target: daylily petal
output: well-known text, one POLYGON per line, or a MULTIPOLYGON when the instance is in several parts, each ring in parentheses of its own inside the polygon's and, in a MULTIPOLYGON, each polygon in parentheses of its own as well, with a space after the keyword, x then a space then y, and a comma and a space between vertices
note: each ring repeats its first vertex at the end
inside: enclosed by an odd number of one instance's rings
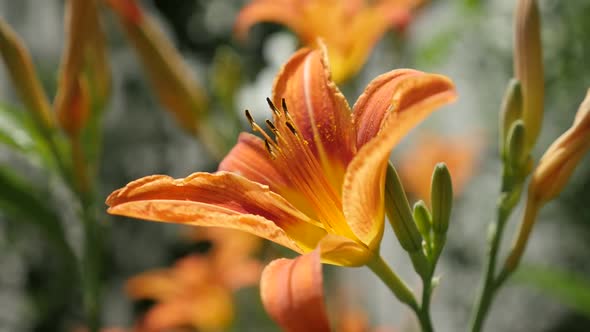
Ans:
MULTIPOLYGON (((344 33, 349 36, 363 36, 358 38, 346 38, 347 45, 328 45, 329 50, 328 54, 330 61, 334 82, 340 82, 345 81, 355 74, 359 72, 366 61, 375 45, 390 27, 399 25, 403 26, 409 21, 410 9, 399 4, 392 6, 392 1, 388 1, 389 5, 373 6, 367 8, 355 14, 354 19, 351 19, 347 31, 344 33)), ((342 31, 336 31, 337 33, 342 34, 342 31)))
POLYGON ((267 186, 252 182, 241 176, 226 172, 219 172, 215 174, 203 173, 195 173, 184 179, 174 179, 170 177, 158 175, 150 176, 131 182, 125 187, 114 192, 107 198, 108 213, 163 222, 179 223, 191 225, 224 227, 242 230, 275 242, 300 253, 312 250, 325 233, 323 229, 316 226, 307 216, 296 209, 283 198, 270 190, 267 186))
POLYGON ((383 233, 384 203, 384 184, 386 167, 392 149, 410 130, 418 124, 428 115, 436 109, 454 100, 456 96, 453 83, 445 76, 430 74, 410 75, 400 80, 390 92, 391 108, 383 122, 381 130, 378 135, 363 146, 348 167, 343 188, 343 208, 346 219, 356 236, 372 250, 379 245, 383 233))
POLYGON ((128 280, 125 287, 128 296, 134 299, 164 299, 172 296, 177 293, 178 288, 171 275, 169 269, 161 269, 145 272, 128 280))
POLYGON ((299 35, 304 35, 305 27, 304 22, 300 13, 300 6, 297 1, 283 0, 255 0, 241 10, 235 22, 234 28, 234 32, 239 39, 245 39, 250 28, 255 24, 261 22, 270 22, 282 24, 288 27, 299 35))
MULTIPOLYGON (((273 100, 276 105, 280 105, 283 98, 294 121, 297 131, 308 143, 310 149, 320 163, 324 171, 329 177, 330 182, 340 190, 339 185, 342 181, 346 166, 355 152, 350 109, 346 100, 335 84, 331 80, 326 58, 323 50, 302 49, 292 56, 279 73, 275 81, 273 91, 273 100)), ((275 122, 281 121, 275 115, 275 122)))
POLYGON ((357 147, 359 148, 376 136, 380 129, 383 121, 386 115, 392 108, 392 96, 398 85, 403 79, 409 76, 422 74, 421 72, 411 69, 397 69, 381 75, 372 80, 363 93, 358 99, 353 108, 353 120, 357 135, 357 147))
POLYGON ((329 323, 325 309, 323 293, 323 283, 319 249, 294 259, 280 259, 273 261, 264 269, 261 279, 260 292, 265 309, 274 320, 286 331, 294 332, 313 331, 317 332, 330 331, 329 323))
POLYGON ((328 234, 320 241, 319 246, 321 250, 321 257, 323 263, 331 264, 341 266, 356 267, 365 265, 372 257, 374 253, 367 248, 366 246, 358 242, 352 240, 346 237, 334 234, 328 234))
POLYGON ((304 196, 299 192, 292 189, 292 185, 288 178, 284 176, 284 172, 278 170, 270 158, 269 153, 266 148, 263 140, 258 137, 248 133, 241 133, 235 146, 223 160, 218 167, 218 171, 227 171, 239 174, 252 181, 267 185, 275 192, 282 196, 298 209, 313 218, 315 215, 313 208, 304 196))
POLYGON ((230 291, 221 287, 209 286, 196 293, 185 294, 185 297, 157 304, 146 313, 143 326, 150 331, 168 331, 172 329, 187 326, 187 323, 200 330, 216 330, 225 329, 231 324, 234 314, 232 297, 230 291))
POLYGON ((263 140, 256 136, 248 133, 240 133, 237 143, 224 159, 219 163, 218 171, 229 171, 243 176, 252 181, 268 185, 272 191, 279 193, 283 189, 289 185, 289 181, 277 170, 271 161, 263 140))

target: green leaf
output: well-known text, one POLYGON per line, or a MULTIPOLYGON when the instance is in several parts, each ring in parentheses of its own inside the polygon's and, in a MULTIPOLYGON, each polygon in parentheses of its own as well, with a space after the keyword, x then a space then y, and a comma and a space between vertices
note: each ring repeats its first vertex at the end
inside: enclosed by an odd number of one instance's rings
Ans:
POLYGON ((41 197, 41 191, 36 188, 12 170, 4 166, 0 166, 0 211, 11 217, 9 219, 21 222, 28 222, 34 225, 40 229, 42 233, 46 235, 63 254, 65 258, 71 261, 75 260, 75 256, 66 238, 64 230, 59 215, 52 209, 48 205, 46 200, 41 197))
POLYGON ((30 114, 19 109, 4 104, 0 104, 0 144, 4 145, 9 148, 26 156, 34 163, 48 165, 53 163, 49 148, 43 137, 39 132, 30 114))
POLYGON ((540 291, 556 299, 575 310, 584 315, 590 318, 590 278, 576 273, 565 271, 561 271, 551 268, 535 266, 523 266, 516 272, 514 280, 519 283, 528 285, 536 288, 540 291))

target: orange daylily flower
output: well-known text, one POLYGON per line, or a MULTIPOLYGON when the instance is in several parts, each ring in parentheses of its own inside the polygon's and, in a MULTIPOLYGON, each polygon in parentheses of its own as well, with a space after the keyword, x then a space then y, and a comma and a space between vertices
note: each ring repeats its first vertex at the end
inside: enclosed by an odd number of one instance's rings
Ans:
POLYGON ((254 257, 262 248, 262 242, 260 238, 245 232, 233 229, 213 227, 192 227, 189 236, 193 241, 206 241, 211 242, 212 248, 207 254, 217 277, 223 285, 231 289, 238 289, 258 284, 262 266, 261 262, 254 257))
POLYGON ((369 2, 365 0, 255 0, 241 10, 236 20, 234 31, 239 38, 244 39, 251 26, 260 22, 271 22, 286 25, 296 34, 304 45, 318 47, 318 37, 326 43, 334 80, 338 82, 344 81, 359 71, 367 60, 371 50, 383 34, 392 27, 401 30, 407 25, 411 18, 412 14, 425 0, 378 0, 369 2))
POLYGON ((428 203, 430 200, 431 180, 433 171, 437 163, 444 162, 452 175, 453 193, 456 195, 460 195, 467 183, 473 176, 476 170, 477 162, 481 148, 481 144, 476 137, 464 136, 466 137, 444 137, 436 135, 426 134, 422 134, 417 143, 400 156, 397 166, 398 171, 406 190, 428 203))
POLYGON ((205 255, 192 255, 181 259, 171 268, 148 271, 130 279, 127 283, 127 291, 133 299, 152 299, 159 302, 149 310, 140 324, 143 329, 150 331, 157 331, 188 326, 200 329, 212 329, 216 330, 226 328, 232 322, 234 309, 231 294, 235 290, 257 284, 262 270, 262 263, 251 256, 260 249, 260 239, 241 231, 215 228, 200 228, 196 239, 200 241, 206 240, 212 242, 212 249, 205 255))
MULTIPOLYGON (((325 306, 321 263, 320 256, 320 250, 316 250, 308 254, 292 259, 278 259, 272 262, 264 269, 261 279, 261 295, 264 306, 269 315, 286 331, 295 332, 315 331, 313 332, 332 331, 325 306)), ((360 311, 343 311, 334 316, 338 318, 336 331, 343 332, 366 332, 371 331, 366 315, 360 311)), ((381 327, 372 330, 382 332, 393 332, 388 327, 381 327)))
POLYGON ((299 51, 285 64, 274 84, 273 101, 269 100, 274 120, 265 122, 276 138, 271 137, 246 113, 253 127, 264 139, 245 133, 241 134, 237 144, 221 163, 217 173, 197 172, 182 180, 160 175, 149 176, 132 182, 107 197, 108 213, 158 221, 239 229, 270 240, 300 253, 310 252, 321 242, 322 258, 325 263, 346 266, 362 266, 372 260, 378 252, 384 228, 384 186, 386 170, 391 150, 410 130, 436 109, 454 100, 456 95, 453 84, 447 77, 408 69, 393 70, 373 80, 351 110, 346 100, 331 79, 324 51, 305 48, 299 51))

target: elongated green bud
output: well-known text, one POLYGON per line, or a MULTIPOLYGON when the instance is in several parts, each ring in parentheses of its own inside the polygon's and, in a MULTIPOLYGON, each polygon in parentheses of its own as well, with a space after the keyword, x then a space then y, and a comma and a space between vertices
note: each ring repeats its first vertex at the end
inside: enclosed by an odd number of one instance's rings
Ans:
POLYGON ((444 163, 438 163, 435 167, 432 177, 431 193, 432 215, 432 222, 433 232, 436 234, 447 234, 452 206, 453 194, 451 176, 448 169, 444 163))
POLYGON ((521 86, 518 80, 514 79, 511 79, 507 87, 501 107, 500 120, 500 151, 501 155, 504 159, 506 158, 508 137, 511 128, 514 122, 522 118, 522 95, 521 86))
POLYGON ((509 132, 507 144, 507 156, 506 154, 507 161, 511 168, 515 170, 519 170, 522 167, 528 156, 528 153, 526 147, 526 132, 524 123, 522 120, 518 120, 513 123, 509 132))
POLYGON ((387 216, 402 247, 407 251, 411 253, 422 250, 422 237, 415 223, 412 215, 412 211, 408 202, 405 192, 398 175, 393 166, 390 163, 387 169, 385 192, 385 208, 387 216))
POLYGON ((419 231, 425 239, 428 239, 432 228, 432 218, 427 206, 422 199, 414 204, 413 211, 413 215, 414 219, 419 231))
POLYGON ((522 117, 525 123, 527 130, 526 148, 530 151, 534 145, 540 132, 543 116, 544 92, 544 78, 540 23, 540 17, 538 5, 536 0, 518 0, 515 16, 514 33, 514 65, 515 75, 522 85, 523 107, 523 113, 522 117))

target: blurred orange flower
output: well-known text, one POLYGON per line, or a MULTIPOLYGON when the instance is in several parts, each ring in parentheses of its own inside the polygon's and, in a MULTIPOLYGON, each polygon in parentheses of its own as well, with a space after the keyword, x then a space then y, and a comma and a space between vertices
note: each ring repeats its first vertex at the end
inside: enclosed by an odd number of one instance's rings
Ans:
POLYGON ((195 173, 184 179, 174 179, 168 176, 154 175, 137 180, 114 192, 107 199, 109 213, 158 221, 239 229, 270 240, 300 253, 310 252, 321 242, 323 262, 346 266, 362 266, 373 260, 377 254, 384 228, 384 190, 385 174, 391 150, 404 135, 437 108, 455 100, 454 84, 446 77, 407 69, 395 70, 377 77, 358 100, 352 113, 347 102, 331 79, 324 51, 303 48, 287 62, 275 81, 273 101, 268 100, 275 120, 266 123, 274 135, 274 140, 246 113, 252 127, 265 139, 246 133, 242 133, 237 144, 221 163, 217 173, 195 173))
MULTIPOLYGON (((292 259, 279 259, 272 262, 264 269, 261 280, 261 295, 264 306, 269 315, 286 331, 296 332, 310 331, 319 332, 331 330, 325 306, 323 287, 323 281, 319 249, 308 254, 292 259)), ((340 306, 339 311, 334 315, 337 319, 337 332, 366 332, 371 331, 370 325, 366 314, 360 310, 351 310, 345 306, 340 306)), ((380 327, 372 331, 392 332, 394 330, 386 327, 380 327)))
POLYGON ((304 45, 318 47, 318 38, 322 39, 326 44, 335 82, 343 82, 355 74, 362 68, 375 44, 386 31, 391 28, 401 30, 410 22, 412 14, 425 0, 379 0, 375 1, 357 0, 253 0, 250 4, 243 8, 237 17, 234 31, 239 38, 244 39, 251 26, 260 22, 271 22, 286 25, 296 34, 304 45))
POLYGON ((452 175, 453 191, 454 195, 460 195, 468 182, 473 176, 476 170, 478 158, 482 147, 481 141, 478 136, 450 137, 422 133, 417 142, 403 153, 396 164, 398 170, 406 191, 412 193, 416 198, 421 199, 428 203, 430 202, 430 194, 432 173, 437 163, 444 162, 452 175))
POLYGON ((158 331, 183 327, 191 327, 204 330, 217 330, 227 328, 232 322, 234 313, 232 292, 240 288, 254 285, 258 282, 262 267, 261 263, 251 256, 259 249, 260 239, 239 231, 213 228, 211 229, 199 229, 198 239, 212 241, 212 251, 203 255, 191 255, 178 260, 171 268, 148 271, 128 280, 126 289, 129 295, 135 299, 151 299, 158 302, 146 314, 141 323, 142 328, 149 331, 158 331))

